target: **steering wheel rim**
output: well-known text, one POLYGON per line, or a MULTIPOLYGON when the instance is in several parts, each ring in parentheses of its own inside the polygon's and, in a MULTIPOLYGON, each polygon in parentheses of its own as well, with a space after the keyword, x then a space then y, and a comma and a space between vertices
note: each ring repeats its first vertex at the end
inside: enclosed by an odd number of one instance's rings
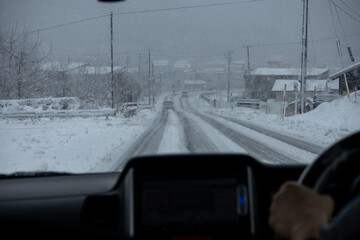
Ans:
POLYGON ((356 158, 352 157, 355 154, 360 154, 360 131, 345 138, 339 142, 333 145, 329 148, 322 154, 311 164, 306 167, 299 178, 298 183, 302 184, 309 187, 313 189, 319 193, 323 193, 327 185, 329 180, 335 173, 341 165, 347 162, 356 160, 356 158))

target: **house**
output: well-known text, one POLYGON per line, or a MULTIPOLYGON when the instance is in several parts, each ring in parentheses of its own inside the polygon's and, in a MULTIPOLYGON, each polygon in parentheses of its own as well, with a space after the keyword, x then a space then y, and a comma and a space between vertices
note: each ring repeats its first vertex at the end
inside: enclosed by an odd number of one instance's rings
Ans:
MULTIPOLYGON (((247 96, 251 98, 256 98, 265 101, 271 98, 275 98, 275 93, 271 90, 276 80, 280 79, 284 80, 289 79, 291 80, 298 79, 300 74, 301 69, 297 68, 258 68, 251 71, 244 75, 245 81, 245 87, 247 96)), ((326 79, 329 74, 329 70, 326 68, 315 68, 313 69, 307 69, 307 79, 326 79)))
POLYGON ((187 90, 205 90, 206 85, 206 81, 202 80, 184 80, 183 85, 184 85, 184 89, 187 90))
MULTIPOLYGON (((275 97, 276 101, 283 101, 283 97, 285 85, 286 83, 286 101, 289 102, 295 101, 295 92, 296 88, 299 94, 300 90, 301 84, 298 80, 294 79, 291 80, 287 79, 276 79, 271 91, 275 93, 275 97)), ((309 97, 313 98, 315 93, 318 91, 323 91, 327 88, 327 84, 328 80, 326 79, 307 79, 306 82, 305 87, 306 85, 305 94, 305 98, 309 97)), ((300 96, 298 96, 299 100, 300 96)))
POLYGON ((346 78, 350 92, 355 91, 355 88, 360 89, 360 62, 358 62, 335 73, 328 77, 331 81, 331 84, 336 86, 337 85, 339 92, 339 94, 344 95, 348 92, 347 91, 345 79, 344 75, 346 75, 346 78))

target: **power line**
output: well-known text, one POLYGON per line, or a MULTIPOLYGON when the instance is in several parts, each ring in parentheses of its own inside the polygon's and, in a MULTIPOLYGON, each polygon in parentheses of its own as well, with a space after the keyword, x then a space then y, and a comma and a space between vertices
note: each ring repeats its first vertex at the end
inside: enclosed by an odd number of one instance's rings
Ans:
POLYGON ((340 0, 349 10, 359 17, 360 17, 360 14, 356 13, 349 5, 342 0, 340 0))
POLYGON ((332 4, 340 10, 342 11, 350 17, 354 19, 356 21, 360 23, 360 20, 355 17, 343 9, 338 5, 336 4, 332 1, 330 1, 332 4))
MULTIPOLYGON (((339 16, 337 8, 335 8, 335 10, 339 23, 340 26, 343 34, 344 37, 345 35, 345 33, 342 23, 339 16)), ((346 37, 345 38, 345 40, 348 46, 349 46, 349 43, 346 37)))
MULTIPOLYGON (((155 12, 169 11, 180 10, 198 8, 221 6, 240 4, 246 3, 263 2, 268 0, 247 0, 245 1, 228 2, 222 3, 207 4, 197 5, 188 6, 176 7, 166 8, 152 9, 133 11, 123 12, 112 14, 115 16, 124 15, 137 14, 155 12)), ((30 31, 27 33, 35 33, 48 30, 62 27, 83 22, 97 19, 104 18, 109 16, 109 14, 105 14, 107 15, 102 15, 88 18, 70 22, 48 27, 43 28, 36 30, 30 31)))
MULTIPOLYGON (((170 54, 175 55, 181 57, 216 57, 224 54, 221 51, 217 52, 209 53, 191 52, 177 51, 171 50, 155 49, 151 49, 154 51, 160 53, 152 53, 152 55, 158 56, 162 56, 165 54, 170 54)), ((264 43, 260 43, 248 45, 250 47, 262 47, 273 46, 294 45, 301 44, 301 41, 291 41, 289 42, 282 42, 264 43)), ((108 56, 108 53, 95 53, 91 54, 84 54, 78 55, 74 54, 68 55, 70 54, 57 54, 55 55, 61 57, 67 56, 84 58, 89 57, 108 56)), ((349 38, 350 37, 359 37, 360 35, 360 34, 350 34, 352 35, 347 34, 349 35, 334 37, 328 37, 313 39, 310 41, 315 42, 316 42, 340 39, 344 39, 345 37, 349 38)), ((121 55, 126 53, 129 51, 117 51, 119 52, 114 52, 114 56, 121 55)), ((140 51, 134 51, 135 53, 133 54, 139 54, 140 51)))
POLYGON ((123 12, 115 14, 113 15, 119 15, 136 14, 154 12, 158 12, 167 11, 180 10, 198 8, 210 7, 221 6, 231 5, 247 3, 261 2, 268 1, 266 0, 247 0, 245 1, 230 2, 222 3, 207 4, 197 5, 187 6, 175 7, 165 8, 155 9, 141 10, 137 11, 123 12))
POLYGON ((360 7, 360 4, 356 1, 358 0, 353 0, 353 1, 356 5, 360 7))
POLYGON ((87 21, 93 20, 110 16, 109 14, 105 14, 107 15, 103 15, 89 18, 83 19, 76 21, 71 22, 57 25, 43 28, 36 30, 34 30, 26 33, 35 33, 52 29, 63 27, 69 25, 75 24, 87 21))
POLYGON ((310 15, 308 16, 309 20, 309 27, 310 33, 312 44, 314 56, 315 63, 315 67, 317 67, 317 61, 316 50, 314 41, 312 29, 311 24, 310 15))

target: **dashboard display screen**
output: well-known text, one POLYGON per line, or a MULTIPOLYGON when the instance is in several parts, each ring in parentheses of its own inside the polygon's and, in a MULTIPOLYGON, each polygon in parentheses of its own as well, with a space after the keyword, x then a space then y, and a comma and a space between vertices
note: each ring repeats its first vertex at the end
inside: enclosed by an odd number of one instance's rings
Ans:
POLYGON ((154 180, 147 180, 143 182, 141 194, 141 223, 146 226, 167 225, 179 224, 186 225, 237 222, 237 202, 236 179, 201 179, 187 180, 170 180, 166 181, 154 180))

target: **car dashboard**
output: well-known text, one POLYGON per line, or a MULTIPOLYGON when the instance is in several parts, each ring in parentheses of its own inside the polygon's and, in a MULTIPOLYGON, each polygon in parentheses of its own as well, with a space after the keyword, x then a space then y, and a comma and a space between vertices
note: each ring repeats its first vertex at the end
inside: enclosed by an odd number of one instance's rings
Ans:
POLYGON ((129 161, 121 173, 82 174, 39 177, 0 179, 0 225, 4 231, 19 236, 34 236, 38 238, 95 237, 118 239, 195 239, 256 239, 274 236, 267 224, 268 213, 272 196, 285 180, 296 180, 306 165, 276 165, 262 163, 247 155, 237 154, 213 154, 209 155, 167 155, 138 157, 129 161))

